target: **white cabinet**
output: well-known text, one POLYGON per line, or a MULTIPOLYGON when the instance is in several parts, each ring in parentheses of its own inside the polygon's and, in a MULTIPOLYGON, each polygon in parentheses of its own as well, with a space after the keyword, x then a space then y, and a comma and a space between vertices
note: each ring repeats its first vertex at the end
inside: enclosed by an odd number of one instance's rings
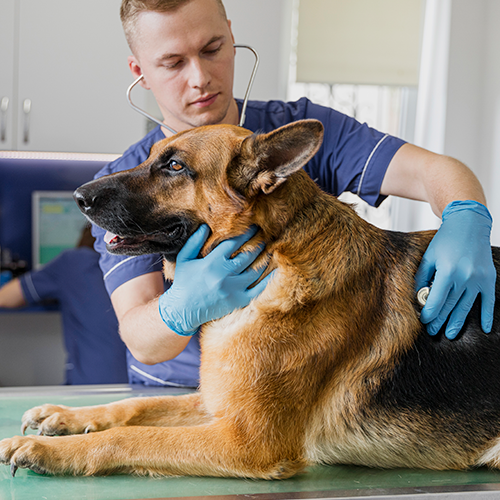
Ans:
MULTIPOLYGON (((123 34, 119 17, 120 0, 0 0, 0 150, 120 153, 146 133, 146 120, 129 107, 125 96, 126 88, 132 81, 126 58, 130 53, 123 34)), ((135 88, 133 97, 135 102, 142 107, 146 100, 145 90, 135 88)))
POLYGON ((13 121, 12 104, 14 97, 14 82, 13 78, 14 58, 14 0, 0 0, 0 149, 8 149, 12 148, 12 135, 13 121))

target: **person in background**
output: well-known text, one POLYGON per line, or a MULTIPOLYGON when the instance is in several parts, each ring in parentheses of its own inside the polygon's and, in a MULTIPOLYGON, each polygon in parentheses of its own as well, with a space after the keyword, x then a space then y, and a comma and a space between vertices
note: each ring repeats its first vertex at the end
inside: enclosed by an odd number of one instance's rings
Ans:
MULTIPOLYGON (((326 191, 335 195, 350 190, 375 207, 390 195, 428 202, 436 215, 442 217, 442 224, 424 256, 415 280, 416 288, 433 285, 420 319, 432 336, 443 328, 450 340, 457 336, 474 301, 480 296, 482 329, 488 334, 492 327, 496 274, 493 264, 490 243, 491 219, 481 185, 471 170, 455 159, 433 153, 373 129, 333 109, 316 105, 305 98, 295 102, 249 101, 244 127, 252 131, 268 132, 293 121, 308 118, 320 119, 325 128, 324 142, 319 151, 303 169, 326 191)), ((222 317, 237 308, 246 306, 256 294, 246 288, 257 278, 231 264, 230 256, 244 241, 245 237, 225 241, 204 258, 196 258, 209 232, 207 226, 200 226, 178 255, 173 283, 166 291, 161 271, 161 255, 130 257, 111 255, 106 251, 105 230, 93 227, 105 283, 119 321, 121 335, 136 361, 128 366, 145 384, 166 385, 172 383, 192 385, 198 381, 199 349, 198 331, 202 323, 222 317)), ((166 124, 179 132, 195 127, 213 124, 238 124, 243 102, 233 97, 235 42, 222 0, 122 0, 121 20, 132 54, 127 60, 134 79, 142 75, 141 85, 154 94, 166 124)), ((96 177, 133 168, 145 161, 153 144, 173 134, 159 125, 116 160, 99 172, 96 177)))
POLYGON ((103 283, 101 270, 98 265, 99 255, 93 248, 94 238, 90 231, 90 226, 86 225, 76 248, 65 251, 38 270, 26 273, 10 281, 0 289, 0 308, 17 308, 56 300, 59 305, 61 313, 65 348, 67 354, 65 378, 65 384, 112 384, 128 382, 126 366, 126 348, 119 335, 117 319, 103 283))

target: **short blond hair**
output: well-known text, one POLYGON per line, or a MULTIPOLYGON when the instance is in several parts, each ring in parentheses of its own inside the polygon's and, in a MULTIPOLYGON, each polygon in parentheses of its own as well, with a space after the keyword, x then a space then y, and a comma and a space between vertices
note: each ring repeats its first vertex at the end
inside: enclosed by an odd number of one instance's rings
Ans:
MULTIPOLYGON (((131 50, 133 51, 133 41, 136 37, 136 29, 137 19, 140 13, 147 11, 164 12, 172 12, 193 0, 122 0, 120 11, 120 16, 126 39, 131 50)), ((215 0, 224 19, 227 20, 225 8, 221 0, 215 0)))

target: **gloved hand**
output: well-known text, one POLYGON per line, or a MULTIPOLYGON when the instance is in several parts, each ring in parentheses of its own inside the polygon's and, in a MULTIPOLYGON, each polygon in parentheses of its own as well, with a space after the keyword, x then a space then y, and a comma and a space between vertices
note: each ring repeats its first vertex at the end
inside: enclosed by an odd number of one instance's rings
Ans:
POLYGON ((421 312, 421 322, 427 325, 427 330, 430 335, 436 335, 449 316, 445 334, 450 339, 456 338, 478 294, 481 293, 481 324, 484 332, 489 333, 492 327, 495 298, 496 269, 493 264, 490 240, 492 219, 487 207, 477 202, 470 200, 466 201, 452 201, 444 210, 442 216, 442 224, 425 253, 416 275, 416 291, 434 281, 426 303, 421 312))
POLYGON ((159 310, 161 317, 168 327, 179 335, 186 336, 194 335, 202 324, 222 317, 237 309, 246 306, 263 291, 273 273, 271 273, 253 288, 247 289, 250 285, 259 279, 266 268, 258 270, 247 269, 263 250, 264 246, 259 247, 251 253, 240 253, 231 260, 230 256, 247 241, 256 234, 258 228, 252 228, 245 234, 222 242, 204 258, 197 257, 210 232, 208 225, 202 225, 188 240, 177 256, 174 280, 171 287, 159 298, 159 310))

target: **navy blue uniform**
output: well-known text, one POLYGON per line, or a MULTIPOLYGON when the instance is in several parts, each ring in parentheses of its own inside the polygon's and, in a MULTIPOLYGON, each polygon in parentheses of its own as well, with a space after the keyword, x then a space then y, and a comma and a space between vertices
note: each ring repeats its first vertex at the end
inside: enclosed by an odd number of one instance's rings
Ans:
POLYGON ((50 299, 58 301, 62 319, 65 349, 67 353, 66 368, 66 384, 98 384, 127 383, 126 348, 118 333, 118 322, 108 295, 103 283, 102 274, 98 264, 100 254, 87 247, 79 247, 64 252, 40 269, 21 276, 20 280, 25 300, 32 305, 50 299))

